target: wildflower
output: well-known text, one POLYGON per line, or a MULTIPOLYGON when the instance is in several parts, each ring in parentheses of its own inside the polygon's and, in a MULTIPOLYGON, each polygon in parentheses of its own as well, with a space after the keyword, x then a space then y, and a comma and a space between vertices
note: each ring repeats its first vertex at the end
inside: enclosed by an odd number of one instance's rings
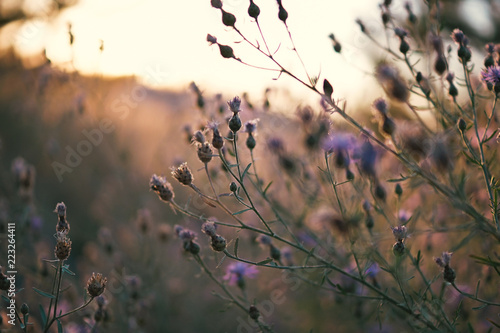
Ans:
POLYGON ((374 178, 376 175, 375 167, 377 158, 377 152, 373 146, 367 138, 363 143, 359 149, 359 162, 360 170, 365 174, 374 178))
POLYGON ((255 278, 258 273, 257 268, 252 265, 247 264, 242 262, 237 262, 231 264, 227 267, 225 276, 222 279, 227 280, 229 285, 236 285, 242 289, 245 287, 245 278, 251 279, 255 278))
POLYGON ((449 266, 452 254, 454 254, 450 252, 443 252, 441 257, 437 258, 434 258, 434 260, 439 267, 443 268, 443 277, 446 282, 452 283, 455 281, 456 275, 455 271, 449 266))
POLYGON ((246 144, 247 148, 251 150, 255 148, 256 144, 256 142, 254 136, 259 119, 252 119, 254 120, 247 121, 245 124, 245 132, 248 133, 248 137, 246 141, 246 144))
POLYGON ((483 81, 488 84, 489 88, 490 86, 492 91, 492 88, 496 94, 500 93, 500 66, 496 65, 495 66, 491 66, 485 69, 481 72, 481 76, 483 81))
POLYGON ((447 82, 448 80, 449 86, 449 90, 448 92, 450 96, 455 97, 458 95, 458 90, 454 84, 453 82, 454 78, 454 73, 450 72, 449 72, 446 77, 447 82))
POLYGON ((392 232, 396 240, 402 242, 405 240, 408 234, 406 226, 402 225, 392 228, 392 232))
POLYGON ((485 47, 487 54, 487 55, 484 60, 484 66, 487 68, 495 65, 496 63, 495 49, 495 45, 492 43, 487 43, 485 47))
POLYGON ((210 122, 207 126, 208 128, 212 130, 213 134, 212 141, 212 146, 216 149, 220 149, 223 147, 224 143, 223 139, 218 129, 218 123, 214 121, 215 122, 210 122))
POLYGON ((68 237, 67 237, 65 232, 57 232, 57 241, 54 252, 56 257, 61 261, 66 260, 69 256, 71 251, 71 247, 72 243, 68 237))
POLYGON ((174 199, 174 194, 172 186, 166 179, 164 176, 158 176, 155 174, 151 177, 150 182, 150 188, 159 196, 161 200, 166 202, 170 202, 174 199))
POLYGON ((203 233, 204 233, 208 236, 212 237, 216 235, 216 229, 217 225, 213 222, 208 221, 208 222, 203 223, 202 228, 201 228, 203 233))
POLYGON ((406 40, 407 35, 408 37, 408 32, 403 28, 396 27, 394 30, 395 33, 398 38, 399 36, 400 41, 400 45, 399 49, 401 53, 407 55, 405 54, 409 51, 410 47, 406 40))
POLYGON ((406 102, 409 97, 408 89, 406 85, 395 68, 385 64, 378 66, 377 71, 377 78, 387 93, 390 97, 397 100, 401 102, 406 102))
POLYGON ((66 205, 62 202, 57 204, 55 210, 54 210, 58 215, 58 222, 56 226, 56 232, 63 232, 67 234, 70 230, 70 225, 66 218, 66 205))
POLYGON ((466 63, 471 60, 471 52, 468 46, 469 42, 468 38, 465 35, 462 31, 458 29, 454 29, 451 35, 452 38, 459 46, 457 53, 458 56, 461 62, 465 64, 466 63))
POLYGON ((349 151, 355 147, 355 140, 353 135, 349 133, 333 133, 328 137, 323 140, 322 147, 327 152, 335 154, 335 163, 337 167, 342 168, 347 168, 350 163, 349 151))
POLYGON ((87 283, 87 291, 90 297, 94 298, 100 295, 104 292, 106 286, 107 280, 107 278, 103 277, 101 273, 92 273, 92 275, 89 279, 87 283))
POLYGON ((227 102, 230 109, 233 114, 236 114, 240 112, 241 99, 237 96, 231 100, 227 102))
POLYGON ((172 167, 172 176, 182 184, 187 186, 191 185, 194 178, 186 162, 185 162, 180 165, 178 168, 172 167))
POLYGON ((191 254, 196 255, 199 253, 200 249, 199 245, 194 241, 196 238, 196 233, 188 229, 184 229, 183 227, 176 225, 175 228, 176 233, 178 236, 183 242, 183 247, 186 252, 190 252, 191 254))
POLYGON ((392 232, 396 240, 396 242, 393 246, 393 253, 396 257, 400 257, 404 255, 406 250, 405 243, 405 242, 407 235, 407 230, 406 226, 402 225, 397 227, 392 228, 392 232))
POLYGON ((272 137, 267 140, 267 146, 272 153, 276 154, 280 154, 284 152, 284 144, 281 138, 276 137, 272 137))
POLYGON ((384 115, 388 113, 387 112, 388 106, 386 101, 382 98, 377 98, 373 103, 373 107, 382 114, 384 115))

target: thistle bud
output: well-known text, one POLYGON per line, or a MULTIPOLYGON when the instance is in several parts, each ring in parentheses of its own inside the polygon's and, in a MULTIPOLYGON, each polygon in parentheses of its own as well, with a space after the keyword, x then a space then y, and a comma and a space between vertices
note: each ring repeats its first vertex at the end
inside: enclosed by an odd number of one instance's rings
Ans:
POLYGON ((437 74, 442 75, 447 69, 447 64, 446 60, 442 54, 439 54, 435 61, 434 68, 437 74))
POLYGON ((57 241, 56 246, 54 250, 55 256, 61 261, 66 260, 69 256, 71 251, 71 247, 72 243, 68 237, 66 237, 66 234, 62 232, 58 232, 57 237, 57 241))
POLYGON ((235 133, 241 129, 242 125, 241 119, 237 113, 235 113, 230 119, 228 124, 230 129, 233 133, 235 133))
POLYGON ((395 189, 395 193, 398 197, 402 197, 401 196, 403 192, 402 186, 398 183, 399 184, 396 184, 395 189))
POLYGON ((194 255, 197 255, 200 251, 200 247, 197 243, 193 241, 188 241, 190 242, 185 242, 183 246, 185 251, 190 253, 194 255))
POLYGON ((173 200, 174 196, 172 185, 167 181, 165 177, 154 174, 151 178, 150 181, 150 188, 159 196, 161 200, 168 202, 173 200))
POLYGON ((237 191, 238 187, 236 183, 234 182, 232 182, 231 181, 230 186, 229 188, 232 193, 233 191, 233 193, 237 191))
POLYGON ((279 261, 281 257, 281 252, 278 248, 271 244, 270 245, 270 257, 277 261, 279 261))
POLYGON ((212 7, 219 9, 223 8, 222 7, 222 3, 221 0, 211 0, 211 3, 212 7))
POLYGON ((23 303, 20 308, 20 310, 23 315, 27 315, 29 312, 29 308, 27 304, 25 303, 23 303))
POLYGON ((396 257, 400 257, 404 255, 406 250, 405 245, 403 242, 397 241, 393 246, 392 251, 393 249, 393 253, 396 257))
POLYGON ((249 314, 250 318, 257 321, 260 315, 260 313, 256 306, 252 305, 251 305, 249 309, 249 314))
POLYGON ((221 56, 226 59, 235 58, 233 50, 230 46, 219 44, 218 44, 221 56))
POLYGON ((236 17, 232 14, 227 12, 222 9, 221 8, 222 16, 222 20, 223 24, 230 27, 234 27, 236 21, 236 17))
POLYGON ((401 41, 399 49, 401 53, 407 55, 405 54, 409 51, 410 47, 408 43, 403 39, 401 39, 401 41))
POLYGON ((365 225, 370 231, 374 226, 374 220, 372 216, 370 215, 372 214, 368 214, 366 217, 365 221, 365 225))
POLYGON ((226 249, 226 245, 227 243, 225 238, 217 234, 212 237, 211 236, 211 240, 210 245, 213 250, 217 252, 221 252, 225 250, 226 249))
POLYGON ((386 116, 385 115, 382 126, 382 131, 387 134, 391 136, 394 132, 396 128, 396 125, 394 121, 390 118, 386 116))
POLYGON ((248 9, 248 12, 249 16, 255 19, 257 19, 260 14, 260 8, 252 1, 254 0, 250 0, 250 5, 248 9))
POLYGON ((386 197, 386 192, 384 188, 384 187, 379 184, 377 184, 375 188, 374 194, 376 198, 380 199, 381 201, 385 201, 386 197))
POLYGON ((277 0, 279 8, 278 18, 285 24, 288 17, 288 13, 287 12, 284 8, 281 0, 277 0))
POLYGON ((463 118, 459 118, 458 123, 457 121, 457 126, 461 132, 464 132, 466 130, 467 126, 467 125, 464 119, 463 118))
POLYGON ((247 137, 246 144, 247 148, 251 150, 255 148, 256 144, 256 141, 253 135, 249 134, 248 139, 247 137))

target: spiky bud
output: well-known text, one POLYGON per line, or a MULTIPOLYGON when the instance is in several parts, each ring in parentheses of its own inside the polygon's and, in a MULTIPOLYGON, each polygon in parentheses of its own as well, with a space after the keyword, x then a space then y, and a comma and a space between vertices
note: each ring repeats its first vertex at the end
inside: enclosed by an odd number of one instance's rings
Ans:
POLYGON ((225 238, 221 236, 216 234, 215 236, 211 237, 211 240, 210 245, 213 250, 217 252, 220 252, 225 250, 226 249, 226 245, 227 243, 225 238))
POLYGON ((193 176, 186 162, 185 162, 180 165, 180 166, 176 168, 172 168, 172 176, 176 179, 182 184, 187 186, 191 185, 193 180, 193 176))

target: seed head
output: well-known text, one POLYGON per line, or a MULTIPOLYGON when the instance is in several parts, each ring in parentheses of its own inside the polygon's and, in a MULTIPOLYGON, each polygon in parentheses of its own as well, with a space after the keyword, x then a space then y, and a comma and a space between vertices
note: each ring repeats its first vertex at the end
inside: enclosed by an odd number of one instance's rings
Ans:
POLYGON ((392 228, 392 232, 395 238, 398 242, 404 242, 407 236, 407 230, 406 226, 402 225, 400 226, 399 226, 392 228))
POLYGON ((199 159, 202 163, 207 163, 211 161, 213 154, 212 149, 209 143, 207 142, 206 142, 202 144, 198 144, 197 154, 199 159))
POLYGON ((56 257, 60 260, 62 261, 67 259, 70 255, 72 242, 70 240, 66 235, 66 233, 62 232, 58 232, 57 235, 57 241, 54 252, 56 257))
POLYGON ((107 281, 107 278, 103 277, 101 273, 92 273, 92 275, 89 279, 87 283, 87 291, 90 297, 94 298, 100 295, 104 292, 107 281))
POLYGON ((166 177, 162 176, 158 176, 155 174, 151 177, 150 182, 150 189, 154 191, 160 198, 162 201, 169 202, 174 198, 174 194, 172 186, 166 179, 166 177))
POLYGON ((221 252, 225 250, 226 249, 226 245, 227 243, 225 238, 221 236, 216 234, 215 236, 211 237, 211 240, 210 245, 213 250, 217 252, 221 252))
POLYGON ((228 105, 230 109, 233 114, 236 114, 240 112, 241 99, 237 96, 231 100, 227 102, 228 105))
POLYGON ((216 235, 216 231, 217 227, 215 223, 211 221, 203 223, 203 224, 201 228, 202 232, 206 234, 208 236, 213 237, 216 235))
POLYGON ((172 170, 172 176, 176 179, 182 184, 187 186, 191 185, 194 178, 187 164, 187 162, 183 162, 178 168, 173 167, 172 170))

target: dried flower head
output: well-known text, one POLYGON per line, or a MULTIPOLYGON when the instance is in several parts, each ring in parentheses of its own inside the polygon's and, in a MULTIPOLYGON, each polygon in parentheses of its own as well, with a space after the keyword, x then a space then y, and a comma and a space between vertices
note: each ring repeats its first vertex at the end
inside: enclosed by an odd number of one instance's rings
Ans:
POLYGON ((406 239, 407 235, 407 230, 406 226, 402 225, 400 226, 394 227, 392 228, 392 232, 395 238, 398 242, 402 242, 406 239))
POLYGON ((204 223, 203 223, 201 228, 202 232, 211 237, 215 236, 216 234, 217 225, 214 222, 208 221, 204 223))
POLYGON ((70 226, 69 223, 66 218, 66 206, 63 202, 56 204, 56 208, 55 211, 58 215, 58 222, 56 226, 56 232, 62 232, 67 234, 70 230, 70 226))
POLYGON ((172 172, 171 172, 173 177, 182 184, 188 186, 192 184, 194 178, 187 164, 187 162, 185 162, 176 168, 172 166, 172 172))
POLYGON ((59 203, 58 202, 54 211, 55 212, 57 213, 59 217, 67 216, 66 215, 66 206, 63 201, 59 203))
POLYGON ((90 297, 94 298, 100 295, 104 292, 106 286, 107 280, 107 278, 103 277, 101 273, 92 273, 92 275, 89 279, 87 283, 87 291, 90 297))
POLYGON ((459 29, 454 29, 451 35, 451 37, 455 43, 459 44, 460 45, 468 45, 469 42, 468 39, 463 32, 459 29))
POLYGON ((228 105, 232 113, 233 112, 235 114, 240 112, 241 111, 240 109, 241 101, 240 97, 236 96, 231 100, 227 102, 228 105))
POLYGON ((69 256, 71 251, 71 247, 72 243, 65 232, 57 232, 57 237, 56 235, 57 242, 54 251, 56 257, 60 260, 66 260, 69 256))
POLYGON ((388 106, 386 101, 382 98, 378 98, 373 102, 373 106, 376 110, 380 112, 380 114, 385 115, 387 114, 388 106))
POLYGON ((222 236, 217 234, 211 237, 210 245, 213 250, 217 252, 220 252, 225 250, 226 248, 227 242, 225 238, 222 236))
POLYGON ((151 177, 150 182, 150 189, 154 191, 160 198, 162 200, 166 202, 169 202, 173 200, 174 196, 174 194, 172 186, 166 179, 166 177, 162 176, 158 176, 155 174, 151 177))
POLYGON ((222 149, 224 145, 224 141, 218 129, 218 122, 214 121, 208 123, 207 128, 212 130, 213 134, 212 141, 212 146, 216 149, 222 149))
POLYGON ((443 267, 443 279, 447 282, 452 283, 455 281, 456 275, 455 271, 449 266, 450 264, 452 253, 450 252, 443 252, 441 257, 437 258, 434 258, 434 260, 442 269, 443 267))
POLYGON ((259 119, 258 118, 245 122, 244 127, 245 125, 245 132, 250 134, 254 134, 256 130, 257 126, 258 121, 259 123, 259 119))
POLYGON ((192 241, 196 239, 196 233, 188 229, 183 228, 183 229, 178 232, 178 236, 183 242, 187 242, 192 241))
POLYGON ((212 148, 208 142, 204 142, 206 143, 198 144, 197 153, 199 160, 203 163, 209 163, 211 160, 213 156, 212 148))
POLYGON ((408 31, 406 29, 399 27, 395 27, 394 30, 395 35, 402 39, 408 36, 408 31))

